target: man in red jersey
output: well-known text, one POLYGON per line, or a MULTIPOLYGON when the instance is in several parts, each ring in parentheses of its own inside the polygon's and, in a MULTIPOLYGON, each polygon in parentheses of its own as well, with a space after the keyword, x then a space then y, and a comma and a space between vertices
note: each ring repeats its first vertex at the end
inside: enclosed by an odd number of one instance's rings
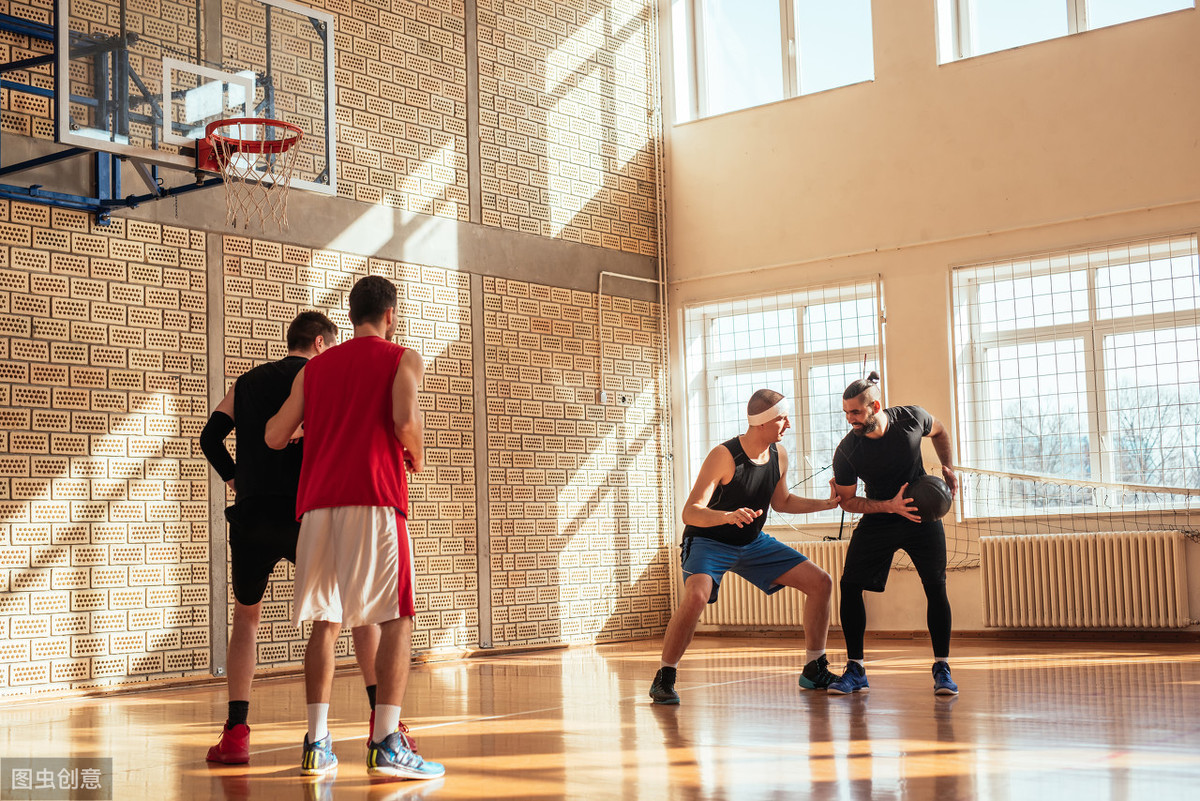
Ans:
MULTIPOLYGON (((287 357, 254 368, 240 376, 214 410, 199 439, 203 453, 224 481, 237 492, 236 504, 227 509, 232 586, 235 602, 227 657, 229 701, 228 716, 219 742, 208 750, 207 761, 241 765, 250 761, 248 717, 262 599, 275 564, 282 558, 294 563, 299 527, 295 517, 296 495, 303 454, 302 438, 295 439, 282 450, 268 450, 263 440, 266 421, 284 404, 296 374, 310 358, 337 344, 338 328, 322 313, 308 310, 297 315, 287 330, 287 357), (236 428, 236 463, 224 444, 227 434, 236 428)), ((366 681, 368 698, 374 707, 376 686, 374 668, 378 626, 364 626, 353 629, 355 654, 366 681)))
POLYGON ((406 778, 437 778, 445 772, 441 764, 423 759, 411 749, 399 727, 402 702, 410 668, 414 597, 411 545, 406 526, 408 499, 406 469, 419 473, 423 465, 422 425, 416 397, 424 366, 418 352, 394 344, 397 296, 394 284, 381 276, 367 276, 356 283, 349 294, 349 316, 354 328, 353 339, 310 360, 297 375, 288 399, 266 426, 265 439, 271 448, 283 448, 299 424, 304 424, 305 448, 296 503, 301 526, 297 549, 294 623, 314 621, 304 660, 308 721, 301 767, 304 774, 322 774, 337 767, 326 722, 334 667, 334 645, 342 625, 380 624, 381 635, 376 659, 377 703, 367 762, 370 774, 406 778))

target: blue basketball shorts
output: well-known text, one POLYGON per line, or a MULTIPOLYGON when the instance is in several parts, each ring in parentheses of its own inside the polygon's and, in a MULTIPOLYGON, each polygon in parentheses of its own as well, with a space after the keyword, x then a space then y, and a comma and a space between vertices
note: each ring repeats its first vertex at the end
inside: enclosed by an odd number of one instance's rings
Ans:
POLYGON ((722 578, 726 572, 733 572, 769 595, 784 587, 774 581, 808 558, 792 548, 770 536, 760 532, 756 539, 744 546, 731 545, 700 536, 686 537, 682 544, 681 562, 685 582, 693 574, 706 574, 712 578, 713 585, 708 604, 716 603, 722 578))

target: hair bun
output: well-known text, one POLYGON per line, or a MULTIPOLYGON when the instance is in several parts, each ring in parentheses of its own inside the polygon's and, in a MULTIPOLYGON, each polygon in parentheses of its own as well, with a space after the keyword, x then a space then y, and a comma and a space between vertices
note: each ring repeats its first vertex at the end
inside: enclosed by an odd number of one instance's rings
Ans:
POLYGON ((878 383, 880 378, 879 374, 875 371, 871 371, 866 380, 874 384, 878 383))

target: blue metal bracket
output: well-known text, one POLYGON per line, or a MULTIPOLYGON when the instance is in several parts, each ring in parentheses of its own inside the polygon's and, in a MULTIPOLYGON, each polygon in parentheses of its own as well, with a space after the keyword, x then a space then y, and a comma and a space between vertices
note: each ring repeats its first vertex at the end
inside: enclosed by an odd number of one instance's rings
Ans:
MULTIPOLYGON (((152 166, 147 173, 143 164, 138 169, 144 172, 152 191, 146 194, 121 197, 121 158, 113 154, 80 147, 73 147, 57 152, 0 167, 0 178, 83 155, 94 155, 95 194, 91 196, 45 190, 40 183, 26 186, 0 184, 0 198, 88 212, 96 215, 98 224, 108 224, 112 210, 132 209, 145 202, 155 201, 223 184, 223 179, 197 172, 195 182, 172 187, 158 187, 158 166, 152 166)), ((0 31, 55 43, 55 30, 53 26, 0 13, 0 31)), ((56 62, 57 53, 0 63, 0 75, 56 62)), ((0 88, 53 99, 56 91, 0 78, 0 88)), ((99 52, 126 47, 124 38, 118 37, 104 42, 88 41, 72 35, 82 46, 99 52)), ((146 99, 154 101, 135 74, 134 78, 146 99)), ((80 102, 96 105, 101 101, 79 97, 80 102)), ((56 126, 70 121, 56 120, 56 126)))

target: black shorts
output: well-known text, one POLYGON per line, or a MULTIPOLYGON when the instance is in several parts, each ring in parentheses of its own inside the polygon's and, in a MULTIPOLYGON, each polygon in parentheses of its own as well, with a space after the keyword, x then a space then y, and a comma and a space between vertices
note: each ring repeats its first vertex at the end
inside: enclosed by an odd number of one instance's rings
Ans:
POLYGON ((941 521, 917 523, 893 514, 863 516, 854 531, 847 551, 842 581, 876 593, 884 591, 896 550, 904 550, 911 559, 923 584, 945 583, 947 555, 944 529, 941 521))
POLYGON ((300 525, 295 518, 295 499, 281 496, 266 496, 248 499, 226 509, 225 514, 229 524, 229 536, 232 584, 235 598, 241 604, 251 606, 261 601, 271 573, 280 559, 286 559, 294 564, 300 525))

